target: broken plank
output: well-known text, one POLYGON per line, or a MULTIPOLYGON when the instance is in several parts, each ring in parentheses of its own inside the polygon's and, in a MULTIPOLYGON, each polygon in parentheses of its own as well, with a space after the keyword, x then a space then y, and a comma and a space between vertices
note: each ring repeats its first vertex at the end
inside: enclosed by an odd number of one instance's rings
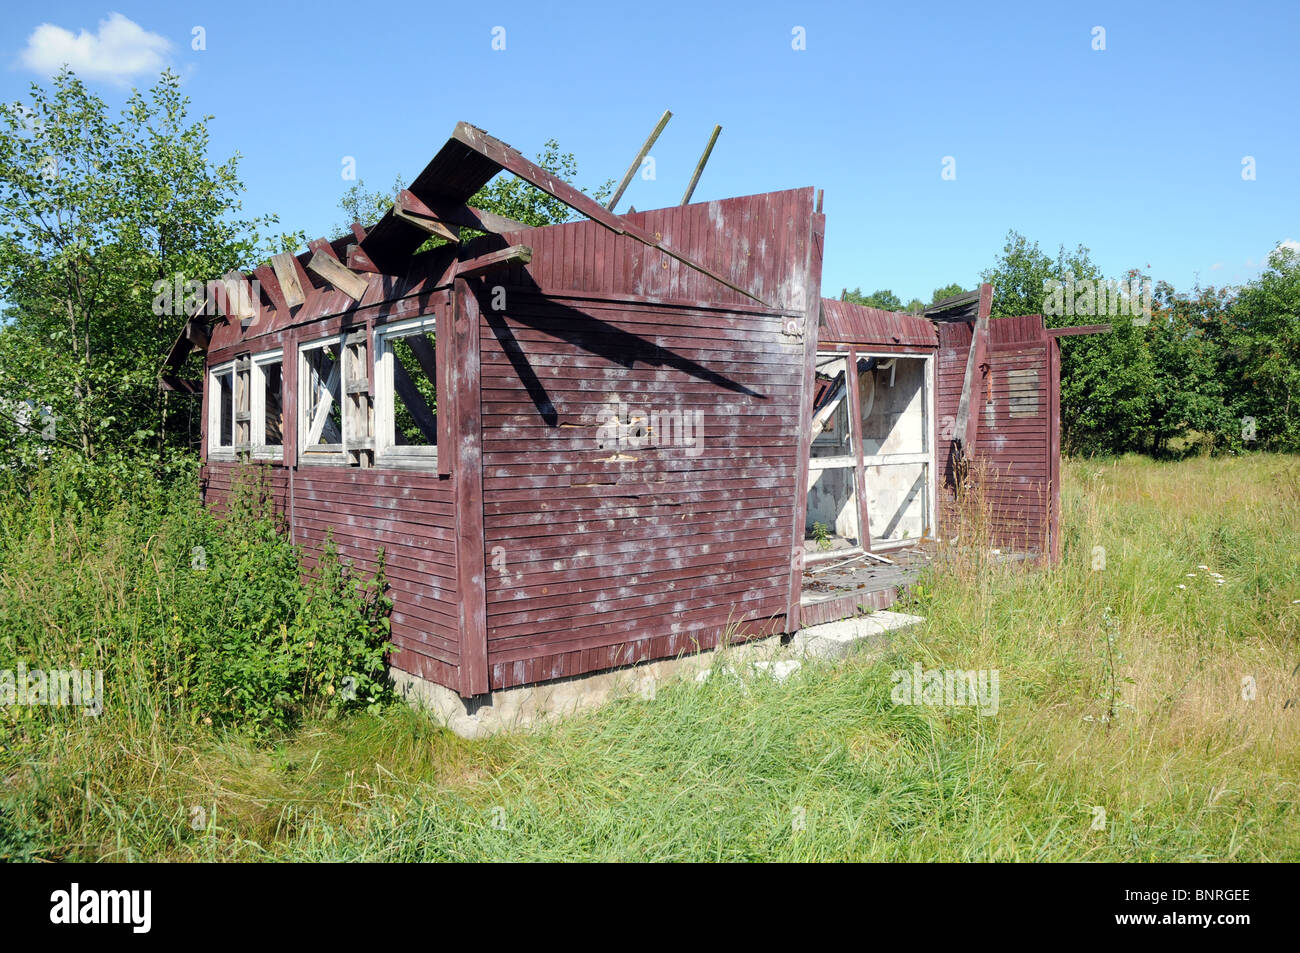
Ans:
POLYGON ((512 232, 525 230, 533 227, 499 214, 474 208, 467 205, 448 210, 441 210, 445 219, 459 225, 490 233, 512 232))
POLYGON ((334 258, 317 250, 307 264, 307 268, 344 293, 354 301, 360 302, 368 289, 368 281, 334 258))
POLYGON ((378 274, 382 273, 369 256, 356 244, 347 246, 347 259, 346 264, 348 268, 357 271, 378 274))
POLYGON ((232 323, 236 320, 256 320, 260 310, 260 301, 255 299, 251 285, 241 272, 232 270, 224 275, 222 281, 222 289, 224 293, 223 310, 228 322, 232 323))
POLYGON ((393 207, 393 215, 414 225, 430 234, 458 243, 460 239, 458 229, 450 226, 441 221, 438 214, 409 190, 403 189, 398 194, 393 207))
POLYGON ((290 252, 282 252, 271 257, 270 263, 280 286, 281 291, 289 308, 297 307, 305 303, 306 299, 294 262, 294 255, 290 252))
POLYGON ((530 246, 520 244, 510 246, 501 250, 476 257, 460 263, 455 271, 458 277, 475 277, 501 268, 530 263, 533 251, 530 246))

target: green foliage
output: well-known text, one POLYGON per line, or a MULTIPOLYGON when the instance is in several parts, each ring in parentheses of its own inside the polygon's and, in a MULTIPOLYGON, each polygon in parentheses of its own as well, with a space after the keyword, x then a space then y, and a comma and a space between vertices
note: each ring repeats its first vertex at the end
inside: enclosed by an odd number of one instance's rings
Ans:
POLYGON ((366 190, 364 179, 359 179, 345 191, 338 204, 344 215, 344 221, 336 225, 334 230, 336 235, 348 234, 352 224, 357 223, 368 228, 378 221, 393 204, 396 196, 405 186, 399 176, 388 192, 366 190))
POLYGON ((814 522, 811 531, 811 536, 821 549, 825 550, 830 548, 831 542, 831 533, 828 525, 821 522, 814 522))
MULTIPOLYGON (((503 171, 467 202, 473 207, 501 215, 530 226, 542 226, 570 221, 581 216, 558 199, 538 189, 510 173, 503 171)), ((543 169, 571 184, 576 182, 578 171, 577 161, 572 153, 561 153, 557 140, 548 139, 534 162, 543 169)), ((603 203, 613 191, 613 180, 607 180, 591 195, 595 201, 603 203)))
POLYGON ((27 443, 40 451, 76 449, 87 457, 122 454, 162 464, 165 449, 188 445, 197 430, 196 411, 158 392, 160 361, 185 320, 180 305, 156 313, 154 282, 173 284, 176 275, 203 282, 256 260, 266 252, 299 244, 297 236, 265 243, 260 235, 274 217, 240 218, 238 156, 216 165, 208 159, 208 117, 191 120, 178 76, 168 71, 148 93, 133 92, 115 121, 105 104, 69 71, 57 75, 48 89, 33 84, 28 102, 0 104, 0 299, 6 304, 0 330, 0 400, 28 402, 55 415, 57 439, 42 446, 34 437, 0 421, 0 450, 27 443))
MULTIPOLYGON (((1183 454, 1204 446, 1231 446, 1234 427, 1231 391, 1241 375, 1233 375, 1223 361, 1226 355, 1215 339, 1230 335, 1222 326, 1230 314, 1227 294, 1213 289, 1198 289, 1193 296, 1182 295, 1162 281, 1153 288, 1150 322, 1127 315, 1072 316, 1047 315, 1047 324, 1056 327, 1082 323, 1110 323, 1110 333, 1061 339, 1061 412, 1063 448, 1069 453, 1114 454, 1135 451, 1160 456, 1183 454)), ((1062 246, 1054 258, 1013 230, 994 266, 982 273, 982 280, 994 283, 993 317, 1045 313, 1048 281, 1097 280, 1104 278, 1083 245, 1069 252, 1062 246)), ((1138 271, 1130 271, 1122 280, 1144 279, 1138 271)))
POLYGON ((930 302, 932 305, 946 299, 962 294, 967 290, 960 284, 953 283, 934 290, 930 302))
MULTIPOLYGON (((1233 426, 1246 416, 1255 419, 1255 447, 1289 451, 1300 449, 1300 255, 1285 246, 1274 252, 1265 271, 1257 280, 1244 287, 1227 309, 1225 327, 1216 328, 1223 344, 1220 367, 1236 385, 1228 396, 1233 426)), ((1221 320, 1226 316, 1222 312, 1213 315, 1221 320)))
POLYGON ((841 300, 847 302, 859 305, 894 311, 903 311, 903 301, 890 290, 886 289, 877 290, 868 295, 863 294, 858 287, 851 291, 847 289, 842 290, 841 300))
MULTIPOLYGON (((339 560, 332 544, 327 544, 303 579, 304 556, 288 539, 270 510, 260 468, 252 468, 233 493, 229 513, 219 521, 199 505, 195 475, 168 489, 139 471, 130 482, 91 478, 72 468, 46 468, 29 480, 9 474, 0 501, 0 669, 12 670, 18 659, 30 668, 72 668, 105 672, 105 718, 157 718, 198 727, 225 727, 258 736, 292 727, 304 717, 379 705, 386 697, 384 666, 388 627, 382 554, 373 577, 360 576, 339 560)), ((59 722, 56 711, 39 706, 0 709, 0 745, 19 745, 59 722)))

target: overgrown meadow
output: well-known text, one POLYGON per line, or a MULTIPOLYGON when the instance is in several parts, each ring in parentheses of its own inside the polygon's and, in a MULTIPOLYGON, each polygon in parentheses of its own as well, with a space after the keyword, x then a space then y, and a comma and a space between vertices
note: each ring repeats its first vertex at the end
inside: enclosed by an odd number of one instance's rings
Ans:
POLYGON ((47 474, 6 490, 0 508, 0 664, 100 666, 107 673, 100 717, 41 706, 3 709, 0 761, 0 857, 48 860, 488 860, 492 859, 1289 860, 1300 858, 1300 458, 1254 455, 1157 463, 1141 457, 1067 463, 1063 471, 1064 561, 1053 571, 994 561, 985 546, 946 551, 904 607, 927 620, 889 645, 836 664, 809 662, 783 683, 760 677, 684 680, 533 731, 466 742, 384 694, 379 670, 385 635, 382 581, 354 576, 329 552, 318 562, 294 550, 263 506, 253 473, 225 522, 201 512, 193 482, 85 505, 72 476, 47 474), (894 704, 891 673, 918 663, 931 668, 997 669, 1001 696, 995 717, 963 707, 894 704))

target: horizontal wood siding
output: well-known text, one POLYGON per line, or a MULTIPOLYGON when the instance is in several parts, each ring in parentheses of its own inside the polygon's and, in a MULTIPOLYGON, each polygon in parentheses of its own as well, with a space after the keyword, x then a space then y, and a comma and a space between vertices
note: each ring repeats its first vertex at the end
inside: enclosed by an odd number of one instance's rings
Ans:
POLYGON ((1049 348, 1055 346, 1044 333, 1041 316, 996 318, 990 322, 989 376, 972 402, 972 413, 980 413, 976 452, 984 473, 983 496, 988 508, 992 541, 1002 548, 1020 551, 1045 552, 1048 548, 1050 527, 1059 488, 1053 483, 1053 418, 1056 408, 1049 348))
POLYGON ((781 318, 773 315, 704 313, 666 306, 564 306, 522 299, 501 315, 485 315, 481 331, 484 432, 484 508, 490 674, 493 689, 588 672, 713 646, 729 622, 748 623, 750 633, 781 631, 785 611, 796 474, 791 460, 800 394, 801 344, 781 334, 781 318), (662 436, 652 432, 639 448, 636 433, 620 444, 611 421, 685 414, 703 425, 699 446, 658 446, 662 436))
MULTIPOLYGON (((478 386, 462 388, 477 407, 440 405, 440 411, 481 422, 482 538, 489 686, 494 689, 574 675, 713 646, 727 632, 743 637, 783 631, 791 583, 796 516, 804 342, 820 285, 820 249, 812 256, 813 189, 803 189, 655 210, 628 217, 674 251, 691 257, 762 299, 760 303, 656 250, 587 221, 477 239, 458 253, 468 258, 509 242, 530 245, 532 260, 467 282, 478 306, 478 386), (599 446, 597 431, 612 397, 633 413, 700 416, 702 445, 599 446)), ((451 475, 322 465, 280 469, 277 503, 285 507, 297 541, 315 553, 331 530, 342 555, 369 571, 379 545, 385 547, 393 608, 394 666, 467 693, 462 586, 478 572, 456 555, 471 550, 477 528, 456 492, 465 463, 456 458, 451 475)), ((279 295, 263 295, 254 324, 221 323, 207 354, 210 366, 241 353, 284 347, 288 369, 300 341, 425 313, 446 305, 458 249, 447 246, 413 257, 404 275, 366 275, 367 291, 358 304, 304 270, 305 304, 289 308, 279 295)), ((210 467, 211 502, 218 507, 229 492, 229 467, 210 467)))

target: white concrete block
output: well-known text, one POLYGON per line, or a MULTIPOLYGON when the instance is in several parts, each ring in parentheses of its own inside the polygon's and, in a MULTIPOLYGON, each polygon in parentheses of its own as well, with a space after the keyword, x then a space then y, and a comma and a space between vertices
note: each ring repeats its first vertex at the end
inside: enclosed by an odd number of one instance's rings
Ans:
POLYGON ((879 611, 866 616, 807 627, 795 634, 792 645, 796 651, 816 658, 839 659, 846 656, 858 646, 864 644, 882 648, 886 643, 889 634, 898 632, 924 621, 922 617, 886 611, 879 611))

